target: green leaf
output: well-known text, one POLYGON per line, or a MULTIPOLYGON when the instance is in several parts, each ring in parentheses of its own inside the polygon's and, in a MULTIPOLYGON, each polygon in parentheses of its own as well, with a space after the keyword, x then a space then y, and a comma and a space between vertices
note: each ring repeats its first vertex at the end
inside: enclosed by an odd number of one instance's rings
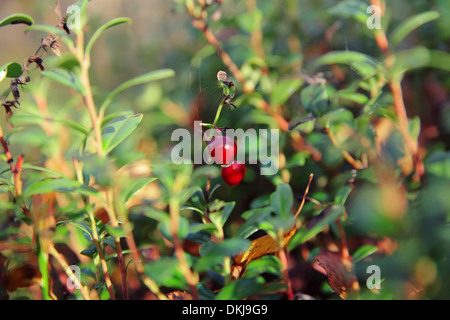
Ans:
POLYGON ((351 18, 365 25, 366 25, 368 17, 367 10, 368 5, 362 1, 350 0, 345 0, 340 2, 334 7, 329 10, 330 14, 345 18, 351 18))
MULTIPOLYGON (((161 232, 165 237, 171 241, 173 241, 172 232, 172 223, 170 217, 165 217, 164 220, 159 223, 159 228, 161 232)), ((177 235, 180 239, 184 239, 189 233, 189 222, 186 217, 181 216, 179 219, 178 231, 177 235)))
POLYGON ((94 245, 92 245, 87 248, 81 251, 80 254, 87 256, 91 258, 95 257, 94 256, 97 252, 96 246, 94 245))
POLYGON ((323 55, 317 59, 313 61, 311 67, 314 69, 324 65, 343 64, 347 65, 358 73, 361 77, 366 78, 374 75, 377 71, 380 66, 380 64, 377 60, 372 57, 362 53, 353 51, 333 51, 323 55))
POLYGON ((65 175, 57 171, 49 169, 44 167, 36 166, 25 163, 24 163, 22 167, 23 170, 33 170, 47 173, 55 176, 60 178, 69 179, 65 175))
POLYGON ((85 52, 85 56, 89 56, 93 46, 95 42, 100 36, 104 31, 112 27, 125 23, 131 23, 131 19, 129 18, 124 17, 120 17, 111 20, 103 25, 101 27, 97 29, 89 41, 86 47, 85 52))
POLYGON ((336 220, 343 211, 343 205, 334 204, 324 209, 320 214, 315 217, 312 222, 307 225, 302 227, 293 237, 288 245, 288 249, 290 250, 303 243, 309 240, 325 229, 328 225, 336 220))
POLYGON ((226 222, 228 219, 235 205, 235 201, 231 202, 225 203, 221 209, 210 213, 209 217, 214 224, 219 225, 223 227, 226 222))
POLYGON ((401 77, 404 73, 415 69, 427 67, 437 68, 443 70, 450 71, 450 56, 447 52, 436 50, 430 50, 425 47, 419 46, 417 47, 399 52, 395 56, 395 60, 394 64, 392 68, 392 76, 401 77))
POLYGON ((290 121, 288 129, 291 130, 293 130, 297 128, 298 126, 302 126, 301 128, 297 129, 300 131, 304 130, 311 131, 314 126, 314 121, 318 119, 315 117, 297 117, 290 121), (304 124, 308 124, 303 126, 302 125, 304 124))
POLYGON ((43 194, 53 192, 73 192, 85 195, 100 196, 97 190, 91 187, 84 185, 77 181, 65 178, 53 179, 52 177, 32 183, 26 190, 24 195, 29 196, 39 194, 43 194))
POLYGON ((102 136, 103 146, 103 150, 107 153, 111 152, 115 147, 132 133, 137 127, 143 118, 143 114, 138 114, 130 116, 121 116, 114 119, 107 123, 107 124, 103 129, 102 136))
POLYGON ((222 242, 217 244, 212 244, 209 246, 206 254, 199 258, 195 267, 196 270, 200 272, 206 271, 210 269, 215 265, 223 262, 223 258, 235 255, 246 250, 251 242, 245 239, 231 238, 233 239, 226 239, 222 242))
POLYGON ((0 81, 2 81, 5 77, 14 78, 20 77, 22 74, 22 68, 20 64, 15 62, 10 62, 0 67, 0 81))
POLYGON ((53 119, 54 122, 60 123, 65 126, 81 133, 84 135, 88 135, 90 132, 87 128, 77 122, 71 120, 63 119, 53 119))
POLYGON ((335 196, 334 201, 337 204, 344 205, 348 197, 353 189, 352 186, 347 186, 349 185, 345 186, 344 186, 338 190, 335 196))
POLYGON ((164 211, 159 210, 150 206, 145 206, 147 207, 143 208, 143 213, 145 216, 155 220, 159 222, 162 222, 166 220, 166 219, 170 219, 168 213, 164 211))
POLYGON ((106 225, 105 227, 106 231, 114 237, 125 237, 126 235, 126 234, 125 230, 121 227, 113 227, 109 225, 106 225))
POLYGON ((430 154, 427 158, 425 162, 426 171, 427 175, 431 175, 442 178, 450 179, 450 152, 439 151, 435 151, 430 154))
POLYGON ((192 223, 189 227, 189 234, 188 238, 192 240, 195 238, 195 234, 201 232, 206 232, 210 234, 212 234, 217 231, 217 229, 215 225, 211 223, 192 223))
POLYGON ((31 113, 26 113, 25 111, 19 114, 14 114, 11 119, 12 124, 17 125, 40 125, 45 122, 54 122, 59 123, 67 127, 77 131, 84 135, 88 135, 91 131, 89 130, 77 122, 71 120, 65 119, 56 119, 46 116, 41 115, 43 114, 31 113))
POLYGON ((436 50, 429 50, 430 58, 430 60, 428 64, 429 67, 434 68, 441 69, 450 72, 450 54, 444 51, 436 50))
POLYGON ((276 191, 271 194, 270 198, 270 202, 271 206, 275 212, 277 214, 281 216, 290 216, 293 204, 293 196, 291 187, 287 184, 284 183, 277 186, 276 191))
POLYGON ((274 239, 277 239, 278 235, 281 229, 283 233, 291 229, 295 224, 295 219, 293 214, 289 215, 284 215, 270 216, 263 221, 259 223, 259 228, 264 231, 274 239))
POLYGON ((75 69, 80 67, 80 64, 78 59, 71 53, 67 52, 58 57, 55 57, 55 67, 58 67, 62 69, 68 70, 73 72, 75 69))
POLYGON ((29 15, 21 13, 17 13, 6 17, 0 21, 0 27, 1 27, 12 24, 23 24, 30 25, 34 24, 34 21, 29 15))
POLYGON ((336 96, 343 100, 346 100, 351 101, 355 103, 363 105, 367 103, 369 99, 366 95, 359 93, 355 92, 352 90, 340 90, 336 92, 336 96))
POLYGON ((425 47, 420 46, 399 52, 395 56, 395 60, 394 64, 392 68, 392 76, 400 76, 401 77, 404 73, 415 69, 427 67, 431 67, 440 69, 450 71, 450 54, 442 51, 434 50, 430 50, 425 47))
POLYGON ((268 217, 269 217, 273 209, 269 206, 265 207, 251 209, 243 213, 241 217, 246 220, 236 231, 234 234, 234 237, 239 238, 245 238, 249 236, 259 229, 258 224, 263 221, 268 217))
POLYGON ((274 89, 271 95, 271 105, 278 106, 282 105, 300 88, 303 83, 304 82, 300 79, 284 79, 279 82, 274 89))
POLYGON ((165 79, 174 76, 175 72, 171 69, 161 69, 159 70, 155 70, 124 82, 115 89, 108 94, 100 108, 100 113, 104 113, 107 107, 112 101, 116 96, 125 90, 135 86, 143 84, 154 81, 165 79))
POLYGON ((328 111, 329 107, 328 94, 325 84, 314 84, 308 86, 302 90, 300 96, 302 104, 307 112, 311 113, 315 116, 320 116, 324 114, 328 111))
POLYGON ((173 288, 187 289, 188 287, 184 278, 183 274, 179 268, 179 263, 177 259, 173 257, 163 257, 159 259, 145 264, 144 269, 145 274, 155 281, 158 285, 173 288))
POLYGON ((123 191, 122 192, 123 197, 125 202, 127 201, 137 193, 143 188, 152 182, 158 179, 154 177, 149 178, 145 177, 144 178, 140 178, 129 188, 123 191))
POLYGON ((357 249, 353 254, 352 256, 353 260, 353 263, 356 263, 362 260, 370 255, 374 253, 378 250, 378 247, 371 245, 363 245, 357 249))
POLYGON ((201 283, 199 283, 197 288, 200 298, 200 300, 215 300, 215 296, 213 291, 210 290, 205 284, 201 283))
POLYGON ((195 207, 191 206, 184 206, 180 207, 180 210, 190 210, 194 211, 198 213, 202 216, 204 215, 204 212, 201 210, 195 207))
POLYGON ((435 11, 428 11, 411 17, 399 25, 391 34, 389 38, 391 46, 394 47, 404 40, 404 38, 408 35, 414 30, 423 25, 431 21, 438 19, 440 16, 439 12, 435 11))
POLYGON ((56 223, 56 227, 57 227, 61 226, 59 225, 70 224, 76 227, 81 230, 86 234, 87 238, 88 239, 92 239, 92 229, 86 223, 82 222, 78 222, 71 220, 62 220, 64 221, 59 221, 56 223))
POLYGON ((262 17, 263 19, 263 14, 260 10, 256 9, 254 9, 251 11, 244 12, 237 16, 237 21, 240 27, 240 28, 249 33, 255 31, 259 28, 260 28, 262 17))
POLYGON ((84 89, 77 75, 67 70, 57 69, 58 70, 48 71, 43 71, 42 70, 41 75, 59 83, 65 86, 69 87, 83 95, 84 95, 84 89))
POLYGON ((282 277, 282 266, 280 261, 278 257, 271 255, 265 255, 258 259, 250 261, 247 266, 245 276, 248 277, 257 276, 264 273, 270 273, 280 277, 282 277))
POLYGON ((284 285, 274 284, 275 286, 270 285, 265 283, 265 280, 261 277, 253 277, 249 278, 245 277, 244 278, 240 278, 227 284, 225 287, 220 290, 216 297, 217 300, 239 300, 244 299, 254 294, 260 295, 265 292, 275 292, 284 289, 284 285))
POLYGON ((418 140, 420 134, 421 122, 420 117, 416 116, 416 117, 411 118, 408 124, 409 128, 410 137, 416 141, 418 140))

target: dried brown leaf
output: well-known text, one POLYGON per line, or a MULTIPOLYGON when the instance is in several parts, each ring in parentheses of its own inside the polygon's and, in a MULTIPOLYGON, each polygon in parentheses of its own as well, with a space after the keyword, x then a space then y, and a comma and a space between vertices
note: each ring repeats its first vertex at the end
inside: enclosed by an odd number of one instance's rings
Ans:
POLYGON ((319 254, 315 259, 319 266, 324 269, 330 286, 342 299, 347 299, 350 294, 359 291, 359 284, 355 275, 353 271, 353 266, 351 261, 342 259, 341 253, 332 252, 325 250, 321 250, 319 254))
MULTIPOLYGON (((233 262, 231 268, 231 272, 234 279, 241 277, 245 272, 246 266, 250 261, 258 259, 266 255, 270 255, 277 254, 280 249, 276 241, 269 235, 265 235, 256 239, 252 241, 249 247, 245 252, 233 258, 233 262)), ((283 235, 282 248, 286 247, 291 239, 297 231, 297 227, 295 226, 283 235)))

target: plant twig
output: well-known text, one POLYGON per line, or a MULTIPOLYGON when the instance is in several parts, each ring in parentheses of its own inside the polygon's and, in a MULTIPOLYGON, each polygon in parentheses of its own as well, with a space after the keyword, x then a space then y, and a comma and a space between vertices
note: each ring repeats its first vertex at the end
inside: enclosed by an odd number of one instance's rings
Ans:
POLYGON ((288 253, 287 255, 285 249, 281 247, 278 252, 278 257, 280 260, 282 267, 282 272, 287 288, 288 300, 292 300, 294 296, 291 282, 289 277, 288 262, 288 253))
POLYGON ((107 264, 104 256, 99 237, 97 230, 96 222, 95 219, 94 214, 92 210, 89 210, 88 214, 91 226, 92 236, 92 241, 96 247, 98 256, 100 260, 100 262, 104 277, 106 287, 112 300, 115 300, 115 296, 110 276, 109 276, 107 264))
POLYGON ((124 210, 123 206, 117 205, 117 213, 121 218, 122 222, 122 226, 125 231, 125 238, 126 242, 131 254, 131 258, 135 266, 136 270, 145 286, 160 300, 168 300, 167 296, 162 293, 154 280, 150 278, 145 274, 140 252, 136 244, 132 231, 131 225, 128 218, 128 214, 124 210))
POLYGON ((79 279, 75 276, 74 276, 73 272, 70 268, 63 255, 57 251, 55 247, 53 242, 51 242, 49 246, 49 253, 54 257, 64 270, 66 274, 71 280, 75 285, 75 286, 80 292, 84 300, 92 300, 90 299, 89 290, 84 286, 83 286, 79 279))
MULTIPOLYGON (((7 163, 8 163, 13 174, 14 182, 14 188, 15 190, 14 192, 16 200, 22 196, 22 187, 23 185, 21 177, 22 166, 24 162, 24 156, 22 155, 18 156, 16 164, 15 164, 7 142, 5 142, 3 129, 0 124, 0 142, 3 148, 6 157, 7 163)), ((29 210, 26 206, 24 202, 21 200, 20 208, 25 215, 29 216, 29 210)))
POLYGON ((77 58, 79 62, 81 68, 80 77, 80 81, 83 87, 84 91, 83 100, 84 102, 90 117, 95 138, 95 145, 97 153, 99 157, 103 157, 104 155, 102 144, 101 122, 97 113, 92 93, 89 74, 89 69, 91 64, 89 56, 85 55, 84 46, 84 33, 78 31, 76 41, 76 48, 74 48, 74 54, 77 58))
MULTIPOLYGON (((144 268, 141 260, 141 256, 131 231, 126 233, 126 239, 128 247, 130 250, 132 259, 137 271, 143 282, 156 297, 160 300, 168 300, 167 296, 162 293, 157 285, 154 280, 145 275, 144 268)), ((124 225, 128 223, 128 219, 125 217, 124 225)))
MULTIPOLYGON (((418 142, 413 139, 410 134, 409 131, 408 119, 401 86, 401 77, 396 75, 389 80, 389 87, 393 95, 395 112, 398 119, 399 129, 402 136, 411 155, 415 170, 414 177, 415 181, 420 181, 423 177, 425 172, 423 162, 420 156, 418 148, 418 142)), ((395 59, 395 56, 390 51, 387 37, 383 29, 380 29, 375 31, 375 38, 378 46, 386 58, 385 63, 387 70, 391 69, 395 59)), ((371 4, 381 8, 380 0, 371 0, 371 4)))
MULTIPOLYGON (((124 300, 129 300, 128 291, 127 280, 125 264, 121 245, 120 241, 120 237, 114 237, 114 240, 116 248, 118 263, 121 275, 122 292, 122 296, 124 300)), ((119 227, 119 223, 115 212, 114 207, 112 202, 114 197, 112 188, 108 188, 110 189, 106 192, 106 198, 108 205, 107 213, 112 227, 117 228, 119 227)))
POLYGON ((301 211, 305 203, 310 186, 314 175, 311 173, 309 177, 309 180, 306 188, 304 192, 304 195, 301 202, 299 207, 297 211, 294 216, 294 217, 296 220, 301 211))
POLYGON ((180 217, 178 200, 175 195, 170 199, 169 204, 170 215, 171 223, 171 231, 175 254, 180 264, 181 272, 183 273, 187 283, 188 283, 192 296, 195 301, 199 299, 198 293, 196 287, 198 283, 198 276, 192 272, 191 268, 190 268, 185 256, 185 252, 183 248, 182 243, 178 236, 179 223, 180 217))

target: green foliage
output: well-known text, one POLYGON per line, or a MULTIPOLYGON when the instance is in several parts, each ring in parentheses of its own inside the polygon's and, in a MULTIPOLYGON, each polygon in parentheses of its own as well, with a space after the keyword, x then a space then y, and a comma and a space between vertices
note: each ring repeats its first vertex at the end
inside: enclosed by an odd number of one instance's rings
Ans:
POLYGON ((0 67, 0 81, 4 79, 6 77, 12 78, 16 78, 20 76, 22 73, 22 68, 19 63, 14 62, 10 62, 0 67))
MULTIPOLYGON (((148 17, 120 17, 104 22, 104 16, 90 13, 90 0, 77 1, 80 11, 80 26, 69 33, 52 21, 37 23, 27 14, 12 14, 0 20, 0 31, 7 36, 13 25, 25 24, 24 32, 32 50, 18 40, 4 45, 0 66, 2 102, 0 177, 0 243, 8 249, 0 254, 0 278, 8 280, 15 266, 36 264, 41 276, 37 283, 44 299, 58 298, 87 299, 86 291, 99 299, 130 298, 154 297, 162 299, 181 293, 200 299, 284 299, 310 295, 317 299, 353 298, 358 299, 446 299, 450 296, 449 255, 449 203, 450 158, 448 139, 450 132, 448 103, 450 56, 448 52, 448 4, 444 1, 385 1, 379 29, 368 29, 367 20, 376 18, 367 11, 370 1, 222 1, 177 1, 159 4, 171 10, 150 28, 148 17), (261 162, 246 164, 246 176, 238 186, 230 187, 222 180, 220 166, 193 163, 173 164, 171 157, 173 130, 183 128, 195 136, 194 120, 201 121, 201 129, 278 129, 280 151, 272 161, 279 167, 275 175, 260 175, 261 162), (60 280, 67 276, 62 262, 80 266, 83 289, 70 292, 49 279, 57 273, 60 280), (366 284, 369 265, 381 267, 381 289, 369 288, 366 284), (349 280, 360 289, 344 291, 349 280), (3 53, 9 51, 26 55, 12 58, 3 53), (349 270, 348 279, 340 279, 342 270, 349 270), (327 275, 317 272, 322 265, 327 275), (218 79, 219 69, 227 73, 218 79)), ((31 289, 10 290, 3 279, 0 285, 0 298, 36 298, 31 289)), ((245 156, 262 149, 263 140, 260 136, 256 142, 245 146, 245 156)), ((36 17, 47 17, 48 6, 35 4, 30 10, 36 11, 36 17)))
POLYGON ((23 24, 30 25, 34 24, 34 20, 28 15, 26 14, 16 13, 18 14, 13 14, 8 16, 4 18, 0 21, 0 27, 3 27, 12 24, 23 24))

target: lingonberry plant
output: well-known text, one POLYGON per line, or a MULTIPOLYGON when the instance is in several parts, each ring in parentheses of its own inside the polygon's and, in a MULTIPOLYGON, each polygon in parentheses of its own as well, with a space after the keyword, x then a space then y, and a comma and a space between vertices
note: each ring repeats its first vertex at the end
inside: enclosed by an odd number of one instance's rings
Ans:
POLYGON ((104 8, 111 2, 83 0, 69 4, 77 10, 66 10, 64 2, 49 10, 54 1, 41 0, 28 9, 18 1, 4 8, 16 10, 0 16, 0 78, 2 109, 0 125, 0 299, 322 299, 446 299, 450 298, 449 251, 449 104, 449 19, 446 1, 407 0, 267 1, 201 0, 141 1, 137 8, 127 4, 113 10, 131 16, 106 20, 104 8), (201 134, 201 143, 212 163, 172 162, 170 133, 178 129, 201 134), (277 152, 268 162, 277 169, 271 174, 260 174, 265 164, 252 156, 267 154, 277 152), (242 145, 227 131, 238 130, 256 135, 242 145), (277 130, 277 141, 266 139, 268 130, 277 130), (167 14, 149 16, 156 6, 167 14))

